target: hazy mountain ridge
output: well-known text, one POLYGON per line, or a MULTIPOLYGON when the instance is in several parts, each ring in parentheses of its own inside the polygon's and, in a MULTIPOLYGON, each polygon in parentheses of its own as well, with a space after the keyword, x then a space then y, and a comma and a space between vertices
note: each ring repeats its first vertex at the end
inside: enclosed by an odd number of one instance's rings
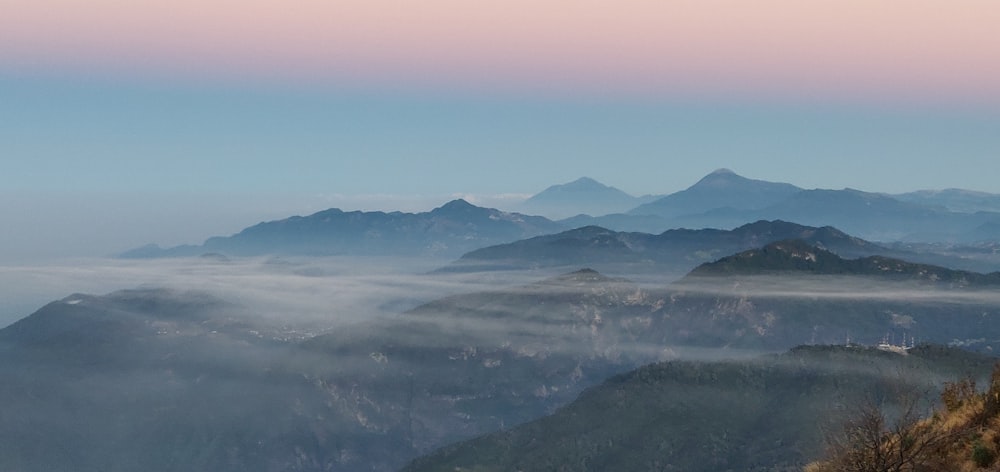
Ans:
POLYGON ((579 214, 600 215, 623 212, 658 197, 650 196, 635 197, 614 187, 608 186, 588 177, 583 177, 565 184, 553 185, 529 198, 517 207, 518 211, 530 214, 543 215, 554 219, 571 217, 579 214))
POLYGON ((720 169, 709 174, 687 189, 673 193, 620 214, 593 216, 581 215, 559 221, 568 226, 596 225, 622 231, 657 233, 673 228, 735 228, 750 221, 765 220, 786 220, 814 226, 834 226, 849 233, 874 241, 947 241, 967 243, 1000 239, 1000 232, 991 226, 1000 220, 995 202, 1000 201, 1000 196, 960 190, 926 191, 895 195, 867 192, 846 188, 841 190, 821 189, 802 189, 791 184, 744 178, 727 169, 720 169))
POLYGON ((272 255, 301 255, 314 256, 347 254, 352 255, 456 256, 474 248, 562 230, 566 228, 545 218, 479 207, 459 199, 425 213, 343 211, 338 209, 329 209, 306 216, 295 216, 281 220, 259 223, 231 236, 209 238, 202 246, 182 246, 161 251, 148 246, 124 253, 121 257, 130 258, 188 256, 212 253, 241 256, 272 255))
MULTIPOLYGON (((970 213, 952 211, 942 205, 922 203, 919 199, 899 200, 889 195, 851 190, 805 190, 790 184, 748 179, 723 168, 710 174, 691 187, 624 212, 593 216, 581 214, 555 222, 547 218, 478 207, 459 199, 425 213, 343 211, 335 209, 256 224, 228 237, 211 237, 200 246, 186 245, 164 249, 152 244, 122 253, 121 258, 173 257, 217 253, 226 256, 283 255, 389 255, 455 257, 472 250, 586 226, 598 226, 621 232, 660 234, 667 229, 692 228, 738 228, 757 220, 781 220, 819 227, 831 226, 871 241, 921 241, 965 243, 1000 240, 1000 213, 981 211, 970 213)), ((528 200, 534 202, 598 207, 623 205, 631 196, 585 177, 569 184, 555 186, 528 200)), ((912 258, 926 257, 927 262, 947 264, 949 259, 920 253, 907 255, 912 258)), ((981 270, 992 267, 971 259, 958 267, 981 270)), ((630 237, 637 244, 642 237, 630 237)), ((741 248, 725 247, 722 252, 741 248)), ((990 200, 985 196, 976 194, 976 198, 990 200)))
POLYGON ((761 210, 761 214, 778 216, 805 224, 833 224, 853 234, 858 234, 869 239, 884 241, 900 240, 914 237, 953 238, 981 224, 972 217, 912 203, 907 203, 879 194, 850 189, 836 190, 817 189, 802 191, 761 210))

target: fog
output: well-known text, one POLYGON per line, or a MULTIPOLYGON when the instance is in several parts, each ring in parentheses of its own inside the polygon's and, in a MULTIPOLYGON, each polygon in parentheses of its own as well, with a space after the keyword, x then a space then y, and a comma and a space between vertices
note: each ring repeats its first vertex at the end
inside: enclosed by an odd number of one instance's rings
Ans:
POLYGON ((759 275, 721 278, 717 277, 689 277, 673 287, 679 291, 712 295, 731 295, 776 298, 792 298, 818 300, 824 299, 843 300, 869 300, 985 304, 1000 305, 1000 291, 995 287, 974 287, 952 286, 924 281, 896 280, 869 277, 830 275, 796 275, 792 276, 786 275, 759 275))
POLYGON ((45 304, 76 293, 99 295, 119 290, 146 287, 204 291, 244 307, 253 313, 280 317, 289 321, 333 325, 370 319, 389 314, 396 314, 419 304, 444 296, 532 282, 545 275, 534 272, 509 272, 466 274, 426 274, 449 261, 438 259, 427 259, 331 257, 321 258, 264 257, 226 260, 191 258, 140 260, 122 260, 106 258, 77 258, 30 265, 0 265, 0 325, 5 326, 33 312, 45 304))
MULTIPOLYGON (((506 294, 574 292, 577 288, 562 285, 530 286, 556 274, 550 271, 507 271, 468 273, 431 272, 451 261, 431 258, 328 257, 318 258, 279 257, 225 259, 191 258, 128 260, 105 258, 75 258, 30 265, 0 264, 0 326, 6 326, 53 301, 78 293, 100 295, 123 289, 160 288, 203 291, 239 306, 247 312, 292 324, 306 324, 318 329, 393 316, 423 303, 451 295, 502 289, 506 294)), ((603 274, 622 278, 637 289, 656 294, 669 290, 675 292, 780 298, 930 302, 1000 306, 1000 291, 993 289, 947 289, 920 282, 889 282, 846 276, 760 276, 720 279, 716 278, 687 278, 674 285, 675 275, 642 274, 631 278, 628 274, 603 274)), ((492 328, 484 324, 476 329, 482 333, 493 328, 509 332, 513 327, 500 325, 492 328)), ((521 326, 526 333, 537 326, 521 326)))
MULTIPOLYGON (((750 365, 789 367, 815 381, 816 369, 802 367, 804 356, 763 356, 785 350, 793 341, 739 344, 738 340, 673 336, 687 320, 682 309, 671 312, 670 295, 755 296, 825 300, 858 299, 1000 305, 997 290, 939 290, 927 285, 835 276, 690 278, 674 285, 674 276, 644 273, 636 284, 628 274, 605 273, 619 283, 591 283, 592 273, 552 280, 550 271, 436 272, 448 259, 380 257, 261 257, 228 259, 220 256, 145 260, 78 258, 40 264, 0 266, 0 322, 6 325, 57 299, 84 308, 78 311, 57 305, 36 323, 61 342, 48 344, 45 351, 13 350, 4 372, 12 387, 7 393, 11 431, 25 423, 28 436, 11 433, 14 456, 37 462, 49 456, 28 451, 35 444, 95 454, 72 463, 99 464, 93 470, 115 470, 108 464, 133 462, 141 470, 221 470, 198 462, 225 456, 234 466, 226 470, 248 470, 263 457, 313 457, 339 464, 338 470, 397 470, 403 462, 441 446, 538 418, 573 400, 587 387, 649 362, 669 360, 716 361, 754 359, 750 365), (108 306, 71 296, 75 293, 102 294, 133 288, 166 289, 135 292, 108 306), (111 343, 112 351, 103 349, 101 335, 137 332, 149 334, 111 343), (486 292, 486 296, 459 297, 401 315, 412 307, 449 296, 486 292), (187 455, 188 462, 161 462, 158 457, 187 455), (91 326, 62 322, 81 313, 91 326), (104 313, 111 313, 122 325, 102 325, 104 313), (301 345, 277 341, 296 341, 327 333, 301 345), (230 323, 233 314, 250 323, 230 323), (142 330, 113 329, 139 325, 142 330)), ((895 357, 881 357, 870 363, 832 356, 821 377, 852 374, 892 380, 897 373, 920 387, 955 378, 949 370, 895 370, 895 357)), ((745 394, 723 393, 722 398, 745 399, 745 394)))

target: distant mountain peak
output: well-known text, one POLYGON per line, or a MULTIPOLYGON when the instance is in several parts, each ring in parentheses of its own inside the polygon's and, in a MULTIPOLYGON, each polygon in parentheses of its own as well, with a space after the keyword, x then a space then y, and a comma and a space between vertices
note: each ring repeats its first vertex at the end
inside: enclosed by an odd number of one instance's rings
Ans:
POLYGON ((459 197, 458 199, 452 200, 437 208, 433 209, 430 213, 435 215, 444 214, 457 214, 468 213, 476 211, 488 210, 488 209, 474 205, 459 197))
POLYGON ((563 187, 586 186, 590 186, 609 187, 601 183, 596 180, 589 177, 583 176, 571 182, 562 185, 563 187))
POLYGON ((633 198, 624 192, 614 187, 606 185, 594 179, 585 176, 568 183, 553 185, 541 192, 529 198, 529 201, 535 201, 547 198, 552 198, 552 194, 559 194, 567 192, 597 192, 611 194, 619 198, 624 196, 628 198, 633 198))
POLYGON ((459 199, 452 200, 439 207, 440 209, 461 208, 465 208, 476 207, 476 206, 461 198, 457 198, 459 199))
POLYGON ((544 215, 555 218, 563 218, 579 214, 598 215, 623 212, 643 201, 615 187, 606 185, 589 177, 581 177, 573 181, 563 184, 553 185, 527 199, 522 205, 521 212, 544 215))
POLYGON ((708 174, 701 179, 688 189, 696 189, 700 187, 720 185, 727 185, 736 182, 741 183, 745 182, 750 183, 766 183, 763 181, 758 181, 744 177, 727 168, 720 168, 708 174))
POLYGON ((693 215, 720 209, 756 210, 767 207, 781 201, 803 189, 787 183, 763 181, 744 177, 726 168, 720 168, 705 176, 688 188, 639 206, 628 212, 633 215, 655 215, 664 218, 673 218, 684 215, 693 215))

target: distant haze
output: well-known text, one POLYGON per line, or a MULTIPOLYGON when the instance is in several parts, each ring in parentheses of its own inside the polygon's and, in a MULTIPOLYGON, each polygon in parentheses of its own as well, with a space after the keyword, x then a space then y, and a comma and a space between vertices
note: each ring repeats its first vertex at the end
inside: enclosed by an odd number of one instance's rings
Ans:
POLYGON ((511 271, 501 274, 458 274, 428 277, 425 272, 444 264, 444 260, 410 258, 346 257, 311 258, 267 258, 242 258, 228 262, 194 258, 131 261, 104 259, 69 259, 52 263, 28 265, 0 265, 0 328, 28 315, 49 302, 61 299, 74 293, 103 294, 122 289, 148 287, 206 291, 240 305, 254 313, 300 322, 321 321, 325 327, 391 315, 443 296, 536 281, 541 274, 511 271))

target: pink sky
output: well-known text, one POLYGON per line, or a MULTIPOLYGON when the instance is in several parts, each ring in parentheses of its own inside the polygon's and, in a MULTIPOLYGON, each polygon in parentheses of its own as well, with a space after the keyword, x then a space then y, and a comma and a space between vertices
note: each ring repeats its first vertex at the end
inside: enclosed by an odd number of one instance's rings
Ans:
POLYGON ((251 80, 350 86, 453 88, 556 93, 562 91, 647 96, 705 95, 917 100, 1000 103, 1000 2, 993 0, 814 0, 657 0, 602 1, 586 0, 432 0, 410 1, 360 0, 295 0, 266 2, 251 0, 1 0, 0 5, 0 73, 44 73, 218 81, 251 80))

